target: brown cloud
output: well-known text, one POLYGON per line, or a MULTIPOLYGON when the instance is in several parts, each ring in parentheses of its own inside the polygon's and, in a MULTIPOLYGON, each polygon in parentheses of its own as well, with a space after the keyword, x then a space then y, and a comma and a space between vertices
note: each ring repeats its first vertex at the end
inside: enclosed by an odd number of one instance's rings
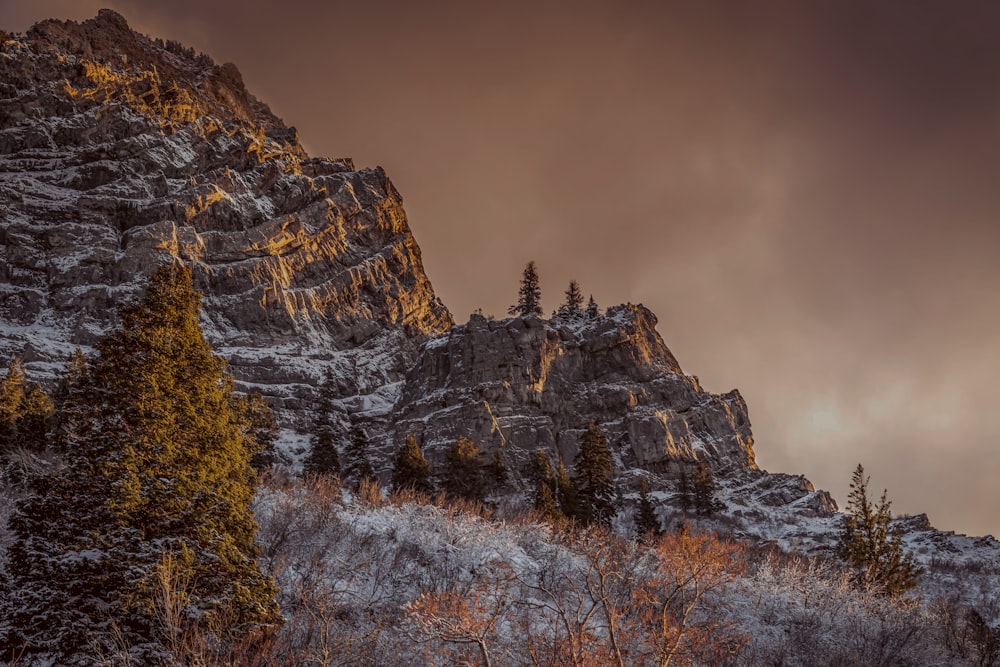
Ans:
MULTIPOLYGON (((459 320, 478 306, 500 315, 512 301, 523 262, 538 261, 548 308, 555 307, 565 284, 574 277, 602 303, 643 302, 660 315, 660 330, 686 369, 716 391, 738 385, 748 398, 762 463, 772 469, 804 473, 843 500, 853 465, 864 461, 877 486, 888 486, 898 511, 927 511, 938 525, 978 533, 997 531, 999 425, 992 419, 995 376, 1000 375, 999 246, 1000 176, 1000 6, 988 1, 648 2, 436 2, 298 3, 109 1, 140 30, 181 40, 241 67, 250 88, 300 131, 310 152, 384 164, 402 192, 434 286, 459 320)), ((43 15, 83 19, 95 6, 40 0, 0 10, 0 24, 17 30, 43 15)))

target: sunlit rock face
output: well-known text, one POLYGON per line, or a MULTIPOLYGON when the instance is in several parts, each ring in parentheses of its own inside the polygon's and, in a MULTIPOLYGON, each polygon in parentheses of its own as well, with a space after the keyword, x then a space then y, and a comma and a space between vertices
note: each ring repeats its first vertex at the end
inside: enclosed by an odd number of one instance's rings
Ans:
POLYGON ((434 294, 406 220, 401 197, 381 168, 357 170, 349 159, 311 159, 302 151, 294 128, 288 128, 244 88, 239 71, 175 45, 132 33, 121 16, 106 10, 85 23, 47 21, 5 41, 0 62, 0 315, 6 326, 0 334, 0 353, 23 354, 36 373, 51 374, 74 346, 88 346, 114 322, 117 304, 137 294, 156 267, 178 259, 191 264, 204 299, 203 324, 213 345, 232 360, 234 375, 248 385, 258 385, 290 405, 308 393, 324 363, 353 370, 341 380, 343 394, 361 394, 401 378, 422 340, 451 326, 451 316, 434 294), (358 350, 377 344, 389 349, 372 362, 358 350))
POLYGON ((421 435, 430 450, 461 435, 471 436, 487 450, 501 449, 513 461, 525 465, 537 447, 545 447, 569 463, 575 457, 581 435, 591 421, 597 423, 608 436, 623 468, 637 467, 664 473, 676 473, 681 467, 704 460, 720 471, 730 468, 756 469, 746 405, 737 391, 721 396, 702 391, 696 377, 685 375, 655 329, 656 317, 641 305, 611 307, 605 315, 558 318, 549 321, 527 316, 496 321, 477 316, 428 342, 407 380, 393 418, 397 429, 421 435))

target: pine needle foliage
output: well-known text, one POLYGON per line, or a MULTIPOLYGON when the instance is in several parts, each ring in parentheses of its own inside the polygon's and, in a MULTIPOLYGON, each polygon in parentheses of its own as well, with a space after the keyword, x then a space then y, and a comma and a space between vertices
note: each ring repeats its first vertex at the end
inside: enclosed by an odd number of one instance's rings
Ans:
POLYGON ((442 478, 444 492, 454 497, 477 501, 482 501, 485 496, 483 473, 484 463, 479 449, 472 438, 461 436, 448 449, 445 456, 445 469, 442 478))
POLYGON ((256 526, 250 507, 257 479, 249 461, 255 446, 246 417, 234 408, 233 386, 223 360, 213 355, 198 323, 200 296, 193 291, 190 269, 174 265, 155 272, 142 302, 122 310, 120 326, 99 341, 97 356, 82 366, 77 359, 64 381, 59 427, 65 466, 31 481, 32 494, 20 502, 9 523, 15 536, 8 561, 13 591, 4 603, 0 647, 4 652, 49 653, 65 664, 97 650, 110 651, 122 638, 151 665, 167 640, 157 593, 159 573, 165 559, 180 568, 177 574, 189 583, 177 602, 184 628, 210 628, 217 640, 265 633, 280 622, 274 582, 258 570, 254 541, 256 526))
POLYGON ((575 473, 574 481, 577 493, 578 511, 576 517, 583 526, 595 524, 609 526, 616 512, 615 502, 616 494, 613 472, 613 457, 607 437, 595 423, 591 422, 582 438, 580 448, 574 461, 575 473))
POLYGON ((0 455, 6 455, 16 449, 23 448, 33 452, 40 452, 46 448, 54 409, 52 402, 38 384, 27 380, 23 359, 18 356, 11 360, 4 376, 0 380, 0 455))
POLYGON ((251 464, 258 473, 262 473, 277 463, 279 459, 275 444, 278 436, 278 429, 276 420, 266 400, 258 390, 235 398, 235 409, 244 415, 248 424, 253 446, 251 464))
POLYGON ((333 420, 334 379, 331 371, 327 369, 319 389, 319 398, 314 417, 310 437, 309 452, 303 464, 303 472, 308 475, 319 475, 336 476, 340 474, 340 460, 337 447, 338 435, 333 420))
POLYGON ((643 479, 640 489, 639 502, 636 511, 635 521, 637 537, 642 538, 658 538, 662 533, 662 527, 654 506, 649 496, 650 489, 648 483, 643 479))
POLYGON ((394 461, 392 480, 394 490, 410 489, 420 493, 431 494, 434 490, 430 477, 431 472, 430 467, 424 456, 416 437, 410 432, 398 451, 394 461))
POLYGON ((357 489, 364 480, 375 480, 374 470, 368 455, 369 443, 363 429, 359 426, 355 426, 351 429, 349 441, 344 452, 343 478, 357 489))
POLYGON ((541 515, 551 522, 556 522, 564 518, 558 507, 556 498, 557 490, 557 480, 548 456, 544 449, 539 448, 536 451, 531 463, 531 474, 534 484, 533 508, 541 515))
POLYGON ((837 555, 854 569, 857 583, 863 588, 874 588, 894 597, 899 595, 914 587, 922 570, 910 554, 906 553, 902 545, 901 532, 891 526, 891 505, 885 490, 877 504, 869 496, 869 477, 865 475, 863 466, 859 463, 852 477, 847 510, 837 548, 837 555))
POLYGON ((541 305, 541 293, 538 274, 534 261, 529 261, 523 271, 518 294, 518 303, 508 308, 508 314, 514 316, 541 316, 543 312, 541 305))

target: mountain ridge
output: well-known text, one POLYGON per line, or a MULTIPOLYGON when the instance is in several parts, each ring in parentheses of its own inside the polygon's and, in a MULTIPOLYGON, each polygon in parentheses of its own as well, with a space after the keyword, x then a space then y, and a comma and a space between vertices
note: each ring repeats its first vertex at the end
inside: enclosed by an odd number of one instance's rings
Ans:
MULTIPOLYGON (((706 461, 717 474, 727 516, 750 517, 734 531, 787 545, 809 541, 802 531, 751 531, 754 513, 825 522, 810 550, 828 550, 837 504, 801 476, 765 473, 757 468, 747 407, 738 391, 717 395, 703 391, 696 377, 685 374, 656 331, 656 316, 640 306, 616 306, 593 319, 473 318, 459 326, 434 293, 395 186, 381 168, 359 170, 349 158, 311 158, 302 149, 296 133, 246 90, 239 71, 171 42, 160 42, 134 33, 119 13, 106 10, 84 23, 45 21, 3 42, 0 71, 0 213, 4 219, 0 265, 0 354, 23 356, 33 377, 52 380, 74 347, 87 347, 114 322, 116 303, 135 296, 157 264, 178 259, 191 264, 204 299, 202 323, 216 351, 227 359, 241 388, 263 390, 289 432, 306 426, 324 370, 334 375, 334 419, 343 431, 358 425, 367 431, 386 477, 390 454, 407 432, 419 433, 433 461, 449 440, 460 435, 474 436, 486 452, 507 452, 518 467, 537 446, 571 464, 582 429, 592 420, 608 431, 619 465, 620 490, 628 505, 643 480, 667 509, 675 499, 678 474, 690 464, 706 461)), ((506 495, 522 498, 527 482, 521 477, 506 495)))

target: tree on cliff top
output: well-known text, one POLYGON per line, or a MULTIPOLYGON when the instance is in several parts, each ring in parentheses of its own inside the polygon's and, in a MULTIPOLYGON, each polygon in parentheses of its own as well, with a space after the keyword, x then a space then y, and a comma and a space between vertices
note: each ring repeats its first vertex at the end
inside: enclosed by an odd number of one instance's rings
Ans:
POLYGON ((508 314, 515 316, 524 316, 531 315, 542 316, 541 297, 539 279, 534 261, 529 261, 522 273, 522 277, 518 295, 518 303, 508 308, 508 314))
POLYGON ((175 266, 155 272, 143 301, 121 311, 121 325, 99 341, 97 357, 67 374, 59 418, 65 465, 51 473, 31 479, 31 495, 19 502, 9 523, 16 539, 9 551, 10 592, 0 613, 0 648, 7 657, 21 653, 49 653, 71 663, 73 655, 92 657, 97 650, 111 653, 122 639, 153 662, 180 632, 211 631, 221 645, 231 638, 259 635, 280 623, 275 584, 261 573, 256 563, 255 524, 250 506, 257 479, 249 461, 257 448, 252 428, 239 408, 224 361, 213 355, 198 323, 200 296, 193 290, 190 270, 175 266), (184 584, 165 598, 164 577, 184 584))

